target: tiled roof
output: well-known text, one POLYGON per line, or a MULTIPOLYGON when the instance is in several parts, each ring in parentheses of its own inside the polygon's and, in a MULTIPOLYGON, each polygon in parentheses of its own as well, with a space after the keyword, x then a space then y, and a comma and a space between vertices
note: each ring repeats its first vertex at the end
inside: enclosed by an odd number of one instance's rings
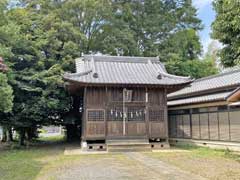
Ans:
POLYGON ((76 60, 76 73, 68 74, 67 72, 64 76, 65 79, 85 84, 126 84, 163 85, 168 85, 187 84, 191 82, 191 79, 188 77, 182 77, 168 74, 165 69, 164 65, 161 63, 157 57, 129 57, 121 56, 123 57, 115 56, 96 56, 88 55, 76 60))
POLYGON ((199 79, 195 81, 189 86, 182 89, 176 92, 169 94, 168 97, 169 100, 174 99, 191 96, 198 95, 198 93, 202 92, 206 92, 210 90, 216 90, 220 88, 227 87, 236 86, 236 87, 240 85, 240 68, 238 68, 231 71, 225 72, 217 75, 211 76, 205 78, 199 79))
POLYGON ((196 97, 187 98, 174 100, 168 101, 168 106, 171 106, 184 105, 198 103, 204 103, 211 102, 215 101, 226 100, 226 98, 233 92, 231 91, 229 92, 225 92, 213 94, 200 96, 196 97))

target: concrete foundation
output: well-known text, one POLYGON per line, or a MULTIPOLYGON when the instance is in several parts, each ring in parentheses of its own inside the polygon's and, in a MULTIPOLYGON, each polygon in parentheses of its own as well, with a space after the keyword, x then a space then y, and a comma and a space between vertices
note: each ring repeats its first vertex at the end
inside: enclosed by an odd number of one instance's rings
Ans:
POLYGON ((187 139, 171 138, 169 141, 170 145, 195 145, 199 146, 212 148, 215 149, 227 149, 233 151, 240 151, 240 143, 229 142, 217 141, 199 140, 187 139))

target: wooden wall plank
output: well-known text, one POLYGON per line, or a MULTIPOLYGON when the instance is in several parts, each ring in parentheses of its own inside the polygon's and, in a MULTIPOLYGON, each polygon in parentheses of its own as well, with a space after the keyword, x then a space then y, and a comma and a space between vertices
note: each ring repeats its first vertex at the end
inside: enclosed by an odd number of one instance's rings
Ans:
POLYGON ((183 138, 184 137, 184 133, 183 122, 182 115, 178 115, 176 118, 177 124, 177 137, 179 138, 183 138))
POLYGON ((107 128, 108 126, 107 132, 108 130, 108 136, 115 137, 119 137, 123 136, 123 125, 122 121, 115 121, 117 122, 112 121, 108 121, 107 124, 108 124, 107 128))
POLYGON ((144 122, 127 122, 127 135, 130 136, 145 136, 146 134, 146 123, 144 122))
POLYGON ((190 124, 190 115, 189 114, 187 115, 182 115, 183 121, 183 137, 186 138, 190 138, 191 137, 190 124))
POLYGON ((87 125, 87 137, 103 137, 104 139, 105 135, 105 123, 103 122, 88 122, 87 125))
POLYGON ((230 118, 230 127, 231 137, 231 141, 238 141, 239 143, 240 139, 240 110, 238 111, 234 111, 230 112, 229 116, 230 118))
POLYGON ((150 122, 150 136, 153 138, 165 138, 167 137, 165 127, 164 122, 150 122))
POLYGON ((219 136, 220 140, 228 141, 230 140, 229 133, 229 123, 228 116, 228 112, 219 112, 219 136))
POLYGON ((199 114, 192 114, 192 138, 195 139, 200 139, 200 133, 199 118, 199 114))
POLYGON ((176 115, 169 115, 169 127, 170 137, 175 138, 177 137, 177 126, 176 119, 176 115))
POLYGON ((209 139, 209 135, 208 122, 208 113, 204 113, 200 114, 200 127, 201 139, 207 139, 205 140, 209 139))
POLYGON ((209 126, 210 136, 210 140, 219 140, 218 125, 218 113, 209 113, 209 126))

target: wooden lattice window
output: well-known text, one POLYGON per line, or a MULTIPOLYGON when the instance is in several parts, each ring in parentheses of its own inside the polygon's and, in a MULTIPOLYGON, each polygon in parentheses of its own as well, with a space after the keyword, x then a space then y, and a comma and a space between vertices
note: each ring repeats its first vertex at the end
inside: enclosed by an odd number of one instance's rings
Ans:
POLYGON ((227 111, 228 110, 228 106, 224 105, 222 106, 218 106, 218 111, 227 111))
POLYGON ((132 101, 137 102, 145 102, 147 98, 146 99, 146 94, 145 89, 137 88, 138 89, 133 89, 132 96, 132 101))
POLYGON ((240 110, 240 105, 236 105, 234 106, 230 106, 230 110, 240 110))
POLYGON ((164 121, 164 110, 149 110, 149 120, 152 121, 164 121))
POLYGON ((126 90, 125 88, 124 93, 124 101, 127 102, 131 102, 132 101, 132 97, 133 91, 131 90, 126 90))
POLYGON ((89 110, 88 109, 87 114, 88 121, 104 121, 104 110, 89 110))
POLYGON ((111 92, 111 97, 112 101, 117 102, 123 101, 123 89, 113 88, 111 92))
POLYGON ((123 108, 121 107, 114 107, 110 109, 107 111, 108 122, 109 121, 122 121, 123 119, 123 108))
POLYGON ((200 108, 193 108, 192 111, 193 114, 198 114, 200 112, 199 109, 200 108))
POLYGON ((127 110, 128 108, 127 115, 128 121, 145 121, 145 108, 143 107, 128 107, 127 110))
POLYGON ((190 109, 182 109, 180 110, 171 110, 167 111, 170 112, 168 113, 172 115, 185 114, 190 114, 190 109))

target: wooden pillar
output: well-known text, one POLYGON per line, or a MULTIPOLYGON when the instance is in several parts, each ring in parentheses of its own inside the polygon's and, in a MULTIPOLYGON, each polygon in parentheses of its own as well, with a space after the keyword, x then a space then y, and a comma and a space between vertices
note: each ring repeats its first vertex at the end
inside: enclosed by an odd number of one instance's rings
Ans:
POLYGON ((85 87, 84 90, 84 99, 83 104, 84 102, 83 109, 84 109, 82 117, 82 138, 81 136, 83 142, 84 141, 86 140, 86 125, 87 121, 86 123, 87 119, 87 112, 86 114, 87 110, 87 87, 85 87))
POLYGON ((109 98, 108 89, 109 88, 105 87, 105 140, 107 138, 108 134, 108 123, 107 118, 108 114, 107 116, 108 110, 109 98))
POLYGON ((168 142, 169 133, 168 132, 168 114, 167 99, 167 90, 165 87, 164 92, 164 106, 165 106, 164 111, 164 115, 165 129, 166 131, 165 134, 168 142))
POLYGON ((193 137, 192 136, 193 132, 192 125, 192 110, 193 109, 189 108, 189 112, 190 124, 190 136, 191 140, 193 137))
POLYGON ((150 137, 150 133, 149 130, 150 132, 149 123, 149 99, 148 88, 145 88, 145 97, 146 95, 145 100, 145 105, 146 109, 145 107, 146 111, 145 117, 146 127, 146 133, 148 139, 150 137))

